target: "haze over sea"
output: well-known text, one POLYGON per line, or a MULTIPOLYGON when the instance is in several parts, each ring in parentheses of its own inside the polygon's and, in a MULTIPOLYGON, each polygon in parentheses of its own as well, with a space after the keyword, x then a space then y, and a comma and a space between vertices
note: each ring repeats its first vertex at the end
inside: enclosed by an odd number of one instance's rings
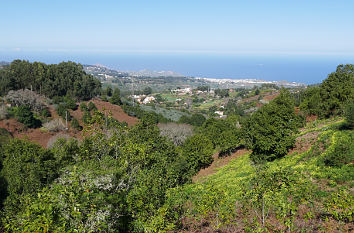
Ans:
POLYGON ((31 61, 39 61, 47 63, 57 63, 63 61, 74 61, 83 64, 100 64, 115 69, 126 71, 136 71, 146 69, 157 71, 167 70, 177 72, 187 76, 211 78, 244 79, 259 79, 271 81, 276 81, 283 80, 308 84, 313 84, 318 83, 325 79, 329 73, 334 72, 338 64, 354 63, 354 55, 307 54, 236 54, 199 52, 193 53, 189 52, 184 53, 162 52, 158 53, 144 52, 79 52, 51 51, 33 52, 21 51, 3 52, 0 53, 0 60, 9 61, 16 59, 23 59, 31 61))

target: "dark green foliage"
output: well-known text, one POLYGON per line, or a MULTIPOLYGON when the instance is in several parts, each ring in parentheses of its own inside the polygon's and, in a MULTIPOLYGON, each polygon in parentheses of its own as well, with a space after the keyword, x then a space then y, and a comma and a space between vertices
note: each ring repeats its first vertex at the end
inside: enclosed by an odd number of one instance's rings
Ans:
POLYGON ((47 64, 37 62, 31 63, 27 61, 15 60, 8 66, 1 70, 0 81, 0 95, 5 95, 9 90, 32 89, 39 94, 43 94, 50 98, 57 96, 62 96, 71 95, 76 98, 85 100, 90 99, 100 93, 101 85, 100 81, 89 75, 84 72, 82 65, 72 62, 63 62, 58 64, 46 65, 47 64))
POLYGON ((213 150, 213 145, 211 140, 207 137, 201 134, 197 134, 187 139, 184 144, 182 149, 182 153, 185 158, 190 169, 194 174, 198 172, 201 168, 205 168, 213 162, 213 156, 212 158, 213 150))
POLYGON ((51 115, 50 111, 46 108, 41 111, 41 116, 46 117, 51 117, 51 115))
POLYGON ((79 145, 77 140, 73 139, 69 139, 69 140, 63 138, 59 138, 54 144, 51 149, 51 151, 54 155, 56 161, 59 166, 63 167, 74 164, 77 159, 78 161, 78 157, 80 149, 79 145))
POLYGON ((145 87, 143 91, 144 95, 148 95, 152 94, 152 88, 150 87, 146 87, 146 89, 145 87))
POLYGON ((228 155, 240 146, 241 146, 240 129, 238 128, 239 120, 238 116, 231 116, 226 119, 219 119, 211 118, 205 121, 203 125, 199 128, 200 133, 206 136, 212 141, 214 148, 220 148, 220 155, 228 155))
POLYGON ((88 106, 87 108, 86 102, 85 104, 84 102, 80 104, 80 110, 84 112, 84 111, 88 111, 88 106))
POLYGON ((301 110, 308 114, 315 114, 322 118, 338 115, 341 115, 344 111, 345 106, 348 102, 352 102, 354 98, 354 66, 350 64, 346 65, 338 65, 336 72, 329 74, 327 79, 322 82, 319 87, 312 87, 307 89, 304 94, 304 97, 300 106, 301 110))
POLYGON ((354 129, 354 101, 353 101, 349 103, 346 108, 345 112, 345 116, 346 122, 349 128, 354 129))
POLYGON ((81 131, 82 130, 82 126, 81 126, 76 118, 73 118, 71 122, 71 127, 77 130, 81 131))
POLYGON ((27 127, 32 128, 36 128, 41 126, 41 122, 37 119, 34 116, 29 107, 25 106, 21 106, 16 109, 16 117, 18 121, 22 123, 27 127))
POLYGON ((329 151, 325 156, 323 160, 326 166, 336 167, 340 167, 353 162, 354 160, 354 142, 353 144, 354 138, 354 132, 352 131, 348 136, 344 137, 344 136, 335 142, 334 148, 329 151))
POLYGON ((260 94, 260 90, 257 88, 255 91, 255 95, 259 95, 260 94))
POLYGON ((0 151, 1 149, 1 145, 6 144, 12 137, 11 133, 6 130, 7 129, 1 128, 0 129, 0 151))
POLYGON ((225 108, 225 114, 228 115, 236 115, 243 116, 245 115, 244 111, 247 106, 246 104, 242 105, 242 106, 238 104, 238 100, 236 99, 230 99, 227 104, 225 108))
POLYGON ((224 98, 229 96, 229 89, 216 89, 215 91, 215 95, 221 97, 219 98, 224 98))
POLYGON ((209 91, 210 89, 210 87, 208 86, 199 86, 198 85, 197 90, 202 91, 209 91))
POLYGON ((160 95, 162 94, 157 94, 154 96, 156 101, 159 103, 165 101, 165 99, 160 95))
POLYGON ((89 111, 97 110, 97 108, 93 102, 89 102, 87 108, 88 108, 88 112, 89 111))
POLYGON ((88 111, 84 111, 83 117, 82 118, 82 122, 86 123, 84 124, 89 124, 90 123, 92 118, 90 112, 88 111))
POLYGON ((112 87, 110 86, 108 86, 105 91, 106 91, 106 95, 109 97, 111 97, 113 93, 112 87))
POLYGON ((179 120, 180 123, 184 123, 189 124, 195 126, 200 126, 206 121, 206 117, 205 119, 204 115, 197 113, 193 114, 189 117, 184 115, 182 116, 181 117, 179 120))
POLYGON ((69 96, 66 96, 62 99, 64 100, 64 104, 66 109, 75 110, 77 109, 77 105, 74 99, 69 96))
POLYGON ((122 104, 120 96, 120 89, 118 88, 114 88, 114 90, 112 96, 109 101, 110 101, 110 103, 118 105, 121 105, 122 104))
POLYGON ((69 120, 71 120, 71 116, 69 110, 67 109, 65 104, 59 104, 56 111, 57 111, 58 115, 62 117, 65 120, 71 121, 69 120))
POLYGON ((5 203, 5 207, 15 210, 19 207, 20 196, 23 194, 31 194, 48 184, 57 176, 57 168, 53 154, 37 145, 21 140, 16 139, 3 146, 3 168, 1 171, 1 176, 6 180, 7 186, 7 193, 8 195, 5 203))
POLYGON ((249 118, 244 128, 244 135, 246 139, 247 146, 253 151, 251 156, 254 161, 262 161, 266 160, 270 161, 283 156, 287 153, 289 149, 293 147, 295 143, 295 137, 294 135, 299 125, 298 118, 295 114, 294 105, 289 93, 283 90, 279 96, 268 104, 262 107, 249 118))

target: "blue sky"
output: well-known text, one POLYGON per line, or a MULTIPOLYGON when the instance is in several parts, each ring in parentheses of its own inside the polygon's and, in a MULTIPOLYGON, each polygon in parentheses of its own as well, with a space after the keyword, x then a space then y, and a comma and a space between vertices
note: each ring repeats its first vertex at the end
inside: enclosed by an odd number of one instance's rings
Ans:
POLYGON ((162 1, 152 0, 141 1, 135 0, 114 1, 104 0, 97 1, 67 0, 56 1, 28 0, 0 0, 0 51, 100 51, 167 51, 190 52, 253 53, 346 54, 354 55, 354 0, 278 0, 245 0, 241 1, 235 0, 166 0, 162 1))

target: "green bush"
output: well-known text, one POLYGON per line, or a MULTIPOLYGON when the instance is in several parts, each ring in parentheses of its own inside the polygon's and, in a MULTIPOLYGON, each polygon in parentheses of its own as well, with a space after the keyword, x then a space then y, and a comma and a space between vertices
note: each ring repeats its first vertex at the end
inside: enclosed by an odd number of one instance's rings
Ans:
POLYGON ((345 115, 346 121, 349 127, 349 128, 353 129, 354 127, 354 102, 352 102, 348 104, 345 111, 345 115))
POLYGON ((46 108, 41 111, 41 116, 46 117, 50 117, 51 115, 50 111, 46 108))
POLYGON ((89 102, 88 105, 88 109, 89 111, 96 110, 97 110, 97 108, 93 102, 89 102))
POLYGON ((8 195, 5 202, 5 208, 13 210, 17 209, 20 201, 20 196, 23 194, 31 194, 44 187, 56 178, 58 169, 52 153, 42 148, 38 145, 18 139, 16 139, 3 146, 3 168, 1 171, 1 176, 7 181, 7 191, 8 195))
POLYGON ((57 112, 59 116, 61 116, 65 121, 67 117, 68 122, 69 121, 71 120, 71 116, 69 111, 64 104, 59 104, 57 108, 57 112))
POLYGON ((197 173, 201 168, 205 168, 213 162, 213 156, 212 158, 213 150, 213 145, 210 139, 205 136, 201 134, 196 134, 186 140, 182 148, 182 153, 188 164, 192 172, 197 173))
POLYGON ((337 167, 342 167, 343 165, 351 163, 354 159, 354 142, 353 144, 354 138, 354 133, 351 133, 351 134, 347 136, 347 135, 340 137, 335 143, 334 148, 328 151, 324 158, 324 162, 326 166, 337 167))
POLYGON ((17 108, 16 113, 16 117, 18 121, 22 123, 27 127, 32 128, 36 128, 41 126, 41 122, 37 119, 34 116, 29 107, 25 106, 21 106, 17 108))
POLYGON ((114 88, 114 90, 112 96, 109 101, 110 101, 110 103, 118 105, 121 105, 122 103, 120 96, 120 92, 119 88, 114 88))
POLYGON ((64 98, 64 103, 66 108, 68 109, 75 110, 77 109, 77 105, 75 100, 72 98, 68 96, 67 96, 65 97, 64 98))
POLYGON ((4 128, 0 128, 0 148, 2 144, 6 144, 10 139, 12 136, 12 134, 5 129, 4 128))
POLYGON ((84 111, 83 117, 82 118, 82 122, 86 124, 89 124, 90 123, 92 118, 90 112, 88 111, 84 111))
POLYGON ((80 105, 80 110, 84 112, 84 111, 88 111, 88 107, 87 107, 86 103, 82 102, 80 105))
POLYGON ((295 143, 295 134, 299 125, 298 119, 294 110, 294 105, 289 92, 283 90, 279 96, 268 104, 265 105, 252 115, 246 123, 245 127, 243 127, 247 146, 253 151, 251 157, 253 161, 257 162, 266 160, 269 161, 285 156, 289 149, 293 147, 295 143))
POLYGON ((73 118, 71 122, 71 127, 75 129, 80 131, 81 129, 82 131, 82 126, 81 126, 76 118, 73 118))

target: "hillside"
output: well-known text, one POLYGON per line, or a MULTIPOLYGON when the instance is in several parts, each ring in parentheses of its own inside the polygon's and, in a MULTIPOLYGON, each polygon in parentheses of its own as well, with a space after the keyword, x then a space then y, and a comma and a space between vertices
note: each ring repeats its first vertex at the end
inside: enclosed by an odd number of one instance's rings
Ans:
MULTIPOLYGON (((30 141, 38 144, 45 148, 49 147, 51 145, 59 138, 67 138, 72 137, 81 140, 85 134, 83 132, 76 130, 69 126, 68 130, 63 129, 61 130, 56 130, 52 132, 44 128, 38 128, 32 129, 26 127, 15 119, 5 119, 0 121, 0 128, 3 128, 10 132, 13 137, 16 138, 26 139, 30 141)), ((128 115, 123 111, 121 107, 98 99, 95 99, 84 103, 92 102, 96 105, 98 110, 108 115, 110 115, 116 120, 120 122, 126 122, 129 126, 133 126, 139 122, 137 118, 128 115)), ((83 112, 78 108, 76 111, 70 110, 70 114, 76 119, 80 122, 80 125, 85 126, 86 125, 82 122, 83 112)), ((54 107, 50 107, 51 117, 48 121, 56 120, 60 120, 61 118, 55 111, 54 107)))
MULTIPOLYGON (((295 148, 284 157, 268 164, 265 168, 253 166, 249 158, 249 153, 242 151, 243 155, 235 158, 228 164, 218 169, 217 173, 208 176, 182 188, 171 191, 169 205, 164 206, 165 210, 171 208, 175 210, 181 208, 183 213, 179 229, 183 232, 274 232, 290 230, 292 232, 353 232, 353 210, 354 202, 352 190, 354 178, 354 148, 353 141, 354 135, 352 130, 345 129, 343 121, 339 119, 329 121, 317 121, 309 123, 298 135, 295 148), (331 165, 339 151, 347 155, 347 163, 331 165), (262 207, 257 205, 262 203, 265 210, 264 222, 262 227, 262 207), (266 174, 270 175, 270 181, 261 176, 266 174), (348 147, 342 147, 346 142, 348 147)), ((202 169, 197 176, 203 173, 202 169)))

